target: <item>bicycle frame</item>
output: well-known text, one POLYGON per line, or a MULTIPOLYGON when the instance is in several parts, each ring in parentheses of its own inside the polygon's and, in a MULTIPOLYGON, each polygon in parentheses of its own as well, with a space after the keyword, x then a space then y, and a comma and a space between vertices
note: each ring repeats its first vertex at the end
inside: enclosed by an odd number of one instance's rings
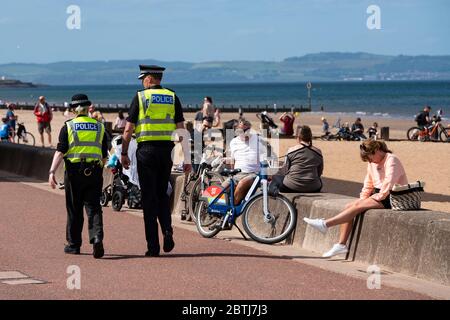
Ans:
POLYGON ((424 137, 431 138, 435 136, 438 136, 439 132, 439 129, 445 131, 445 129, 441 123, 440 121, 436 121, 436 122, 434 125, 430 126, 424 126, 424 127, 419 133, 419 137, 424 138, 424 137))
POLYGON ((257 195, 256 192, 258 185, 262 185, 263 201, 263 207, 264 221, 269 222, 273 217, 268 210, 268 185, 267 174, 259 172, 246 195, 240 204, 234 206, 234 198, 235 186, 236 184, 232 176, 230 179, 230 184, 225 188, 208 204, 207 211, 210 214, 217 214, 223 216, 222 229, 229 220, 231 224, 234 224, 235 220, 243 213, 246 206, 250 199, 257 195), (227 204, 218 204, 218 202, 225 193, 229 195, 227 204))

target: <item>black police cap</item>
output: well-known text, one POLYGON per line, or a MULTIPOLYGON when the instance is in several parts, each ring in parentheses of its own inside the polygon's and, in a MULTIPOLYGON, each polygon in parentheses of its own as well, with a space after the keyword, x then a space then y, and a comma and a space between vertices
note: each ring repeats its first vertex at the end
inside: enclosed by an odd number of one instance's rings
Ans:
POLYGON ((155 65, 139 65, 140 70, 140 74, 138 78, 138 79, 142 79, 144 77, 149 74, 162 74, 165 69, 166 68, 155 65))
POLYGON ((73 96, 72 95, 72 100, 70 104, 72 106, 70 107, 83 106, 89 106, 92 104, 87 95, 83 94, 77 94, 73 96))

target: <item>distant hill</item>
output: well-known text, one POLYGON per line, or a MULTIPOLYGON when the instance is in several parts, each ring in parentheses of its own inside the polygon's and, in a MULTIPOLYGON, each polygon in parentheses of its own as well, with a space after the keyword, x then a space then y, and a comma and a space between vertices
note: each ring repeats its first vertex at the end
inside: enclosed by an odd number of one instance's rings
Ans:
POLYGON ((0 88, 24 88, 37 87, 37 86, 30 82, 22 82, 18 80, 2 78, 0 78, 0 88))
POLYGON ((450 56, 411 56, 401 55, 397 56, 377 55, 360 52, 356 53, 326 52, 295 57, 291 57, 279 62, 259 61, 215 61, 198 63, 180 62, 168 62, 153 60, 139 60, 76 62, 67 61, 47 64, 34 64, 16 63, 0 65, 0 76, 36 83, 43 83, 51 85, 111 84, 137 84, 138 64, 158 64, 167 67, 164 82, 169 83, 216 83, 239 82, 281 82, 314 81, 405 80, 450 80, 450 56))

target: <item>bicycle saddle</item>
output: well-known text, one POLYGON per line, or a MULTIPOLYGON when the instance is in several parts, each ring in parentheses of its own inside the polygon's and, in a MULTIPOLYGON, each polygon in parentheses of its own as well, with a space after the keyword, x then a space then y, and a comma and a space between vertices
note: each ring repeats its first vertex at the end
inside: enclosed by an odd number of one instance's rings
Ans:
POLYGON ((221 173, 222 176, 232 176, 237 174, 241 172, 241 169, 229 169, 225 168, 221 173))

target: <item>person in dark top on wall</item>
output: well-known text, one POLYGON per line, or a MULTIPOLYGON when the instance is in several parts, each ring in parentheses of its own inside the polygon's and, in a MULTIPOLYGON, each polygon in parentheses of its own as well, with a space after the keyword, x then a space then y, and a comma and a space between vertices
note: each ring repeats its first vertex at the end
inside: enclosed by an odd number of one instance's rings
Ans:
POLYGON ((284 164, 279 173, 273 176, 272 181, 269 186, 269 193, 274 194, 279 192, 292 193, 301 193, 320 192, 322 185, 321 177, 324 167, 322 154, 320 150, 312 145, 312 133, 310 127, 306 126, 299 126, 297 129, 297 140, 298 144, 288 150, 284 164))

